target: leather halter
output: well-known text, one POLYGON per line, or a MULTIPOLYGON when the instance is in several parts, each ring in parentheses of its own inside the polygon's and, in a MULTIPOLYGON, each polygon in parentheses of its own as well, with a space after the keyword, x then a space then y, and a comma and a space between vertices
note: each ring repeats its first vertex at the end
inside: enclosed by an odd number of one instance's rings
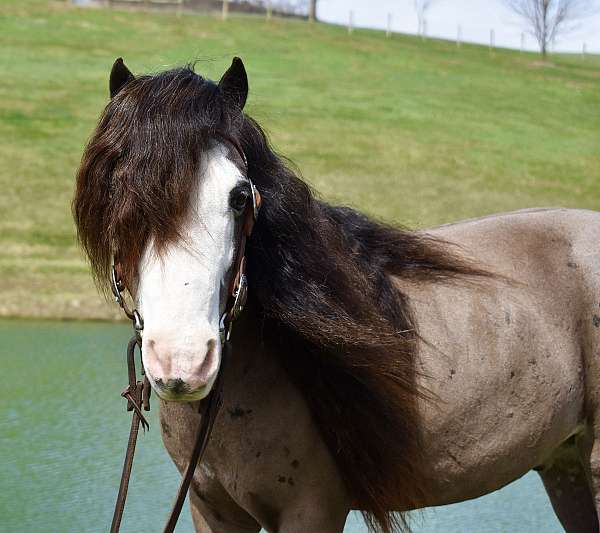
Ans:
MULTIPOLYGON (((216 380, 208 396, 200 402, 201 424, 198 431, 195 444, 163 533, 173 533, 196 467, 201 460, 208 443, 212 429, 222 402, 224 368, 231 352, 231 344, 230 337, 233 323, 242 311, 246 303, 248 286, 245 271, 245 250, 247 238, 250 236, 261 205, 261 195, 250 180, 251 194, 251 202, 246 202, 235 258, 232 267, 232 277, 229 285, 228 298, 220 322, 220 336, 222 348, 221 362, 216 380)), ((149 411, 151 387, 142 365, 143 380, 138 382, 135 367, 135 347, 139 346, 141 354, 141 336, 144 325, 143 320, 137 309, 130 310, 121 293, 127 288, 119 276, 119 266, 116 261, 112 268, 112 291, 116 302, 132 322, 135 334, 129 341, 127 349, 127 359, 129 384, 121 395, 128 400, 127 411, 133 411, 129 437, 118 494, 115 506, 110 532, 117 533, 122 519, 140 423, 145 431, 150 428, 141 410, 149 411)), ((227 138, 240 154, 247 166, 245 155, 238 144, 227 138)))

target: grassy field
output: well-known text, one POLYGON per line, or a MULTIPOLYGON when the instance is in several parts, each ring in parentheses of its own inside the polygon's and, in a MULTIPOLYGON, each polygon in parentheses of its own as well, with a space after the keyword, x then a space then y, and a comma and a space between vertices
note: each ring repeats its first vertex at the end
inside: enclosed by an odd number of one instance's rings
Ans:
POLYGON ((544 64, 536 55, 500 50, 490 54, 486 47, 465 46, 458 50, 453 43, 396 35, 387 40, 382 32, 359 30, 349 37, 344 28, 291 20, 273 20, 236 16, 223 23, 218 17, 74 8, 66 2, 3 0, 0 12, 0 236, 0 316, 109 318, 117 311, 97 297, 85 263, 75 243, 70 207, 74 176, 82 149, 107 98, 107 77, 113 60, 122 55, 133 72, 147 72, 196 60, 198 72, 218 78, 235 54, 242 56, 249 72, 251 91, 247 110, 265 126, 279 150, 294 160, 304 176, 328 199, 353 205, 381 218, 413 226, 426 226, 498 211, 549 205, 600 208, 600 57, 553 56, 544 64))

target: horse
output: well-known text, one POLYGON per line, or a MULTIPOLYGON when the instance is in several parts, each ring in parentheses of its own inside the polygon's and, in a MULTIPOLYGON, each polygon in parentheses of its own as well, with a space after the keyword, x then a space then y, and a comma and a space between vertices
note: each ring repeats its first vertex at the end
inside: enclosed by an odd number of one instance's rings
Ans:
POLYGON ((197 531, 240 533, 342 532, 349 511, 361 511, 370 530, 388 533, 410 529, 407 511, 465 501, 499 489, 533 469, 539 473, 558 518, 568 533, 599 531, 600 498, 600 213, 585 210, 533 209, 478 218, 424 230, 410 230, 379 222, 353 209, 326 203, 277 155, 260 125, 244 112, 249 79, 238 57, 217 83, 204 78, 190 66, 135 77, 119 57, 109 77, 110 98, 85 149, 76 178, 73 211, 79 237, 100 290, 108 291, 113 256, 143 318, 142 357, 147 377, 159 399, 162 441, 176 466, 183 471, 201 416, 197 405, 209 394, 219 370, 223 372, 223 402, 203 461, 195 468, 189 499, 197 531), (248 287, 247 305, 231 332, 233 351, 223 369, 219 318, 226 305, 246 209, 256 187, 263 204, 244 249, 248 287))

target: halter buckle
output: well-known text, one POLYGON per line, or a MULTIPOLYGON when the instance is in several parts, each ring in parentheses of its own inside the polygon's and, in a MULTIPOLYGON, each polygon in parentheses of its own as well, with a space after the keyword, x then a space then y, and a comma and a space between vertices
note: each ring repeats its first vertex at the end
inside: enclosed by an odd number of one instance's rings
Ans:
POLYGON ((222 314, 219 325, 219 330, 220 342, 222 347, 229 341, 231 333, 232 327, 232 322, 228 319, 229 315, 228 311, 222 314))
POLYGON ((247 276, 242 272, 239 277, 236 289, 233 295, 234 301, 229 310, 222 314, 219 325, 220 339, 222 345, 229 341, 232 329, 233 322, 237 319, 243 310, 247 300, 248 289, 247 276))
POLYGON ((248 284, 246 275, 242 272, 240 276, 237 288, 234 294, 234 302, 230 312, 231 320, 232 322, 235 321, 243 310, 247 300, 248 284))
POLYGON ((250 183, 252 200, 253 214, 254 221, 258 220, 258 216, 260 208, 260 195, 256 187, 253 182, 249 180, 250 183))

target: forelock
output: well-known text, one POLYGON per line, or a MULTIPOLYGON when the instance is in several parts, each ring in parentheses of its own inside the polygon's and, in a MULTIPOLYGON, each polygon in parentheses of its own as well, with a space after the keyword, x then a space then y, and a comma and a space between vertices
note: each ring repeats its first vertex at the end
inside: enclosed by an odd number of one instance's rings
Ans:
POLYGON ((216 133, 233 138, 237 136, 243 117, 239 110, 226 106, 218 84, 197 75, 190 66, 151 75, 141 76, 128 83, 106 106, 97 128, 84 153, 78 175, 73 207, 80 240, 90 259, 93 270, 100 286, 106 290, 113 253, 118 256, 126 279, 133 276, 146 244, 151 236, 158 251, 168 242, 179 237, 179 229, 188 210, 190 198, 198 176, 203 154, 216 133))

